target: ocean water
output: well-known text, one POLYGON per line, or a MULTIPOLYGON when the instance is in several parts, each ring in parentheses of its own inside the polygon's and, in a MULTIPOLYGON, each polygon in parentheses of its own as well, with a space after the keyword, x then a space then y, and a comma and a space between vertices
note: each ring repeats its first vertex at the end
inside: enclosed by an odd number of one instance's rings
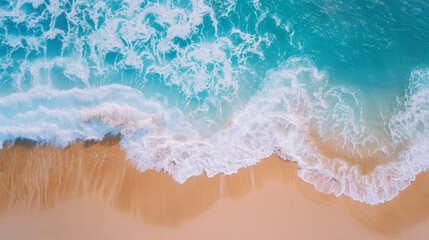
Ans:
POLYGON ((274 153, 285 159, 299 163, 298 175, 322 192, 349 196, 354 200, 375 204, 390 200, 411 183, 417 174, 429 169, 429 1, 372 1, 221 0, 122 1, 40 0, 0 0, 0 148, 6 143, 23 138, 64 148, 78 140, 100 140, 107 134, 121 134, 121 145, 141 171, 153 168, 167 172, 178 182, 183 183, 190 177, 206 173, 209 177, 219 173, 232 174, 241 168, 253 165, 274 153))

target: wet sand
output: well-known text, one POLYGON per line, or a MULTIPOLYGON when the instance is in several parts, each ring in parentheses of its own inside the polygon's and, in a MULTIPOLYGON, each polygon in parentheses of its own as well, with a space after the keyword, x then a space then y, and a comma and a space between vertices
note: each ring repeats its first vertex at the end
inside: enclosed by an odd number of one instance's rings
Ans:
POLYGON ((0 239, 194 239, 198 238, 211 239, 286 239, 323 239, 327 238, 368 239, 425 239, 429 232, 429 173, 418 174, 416 181, 392 201, 374 206, 355 202, 346 197, 336 197, 318 192, 314 187, 297 177, 297 167, 295 163, 284 161, 275 156, 263 160, 255 166, 240 170, 237 174, 229 176, 220 174, 212 178, 204 176, 193 177, 183 184, 179 184, 166 174, 152 170, 140 173, 129 161, 125 161, 126 154, 119 146, 117 137, 109 137, 101 142, 78 142, 63 150, 49 146, 40 146, 24 141, 5 146, 0 152, 0 239))

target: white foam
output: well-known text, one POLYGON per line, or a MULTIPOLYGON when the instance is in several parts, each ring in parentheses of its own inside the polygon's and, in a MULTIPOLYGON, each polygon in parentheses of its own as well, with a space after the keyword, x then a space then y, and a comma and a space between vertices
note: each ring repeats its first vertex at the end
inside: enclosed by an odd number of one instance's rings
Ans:
POLYGON ((322 192, 347 195, 355 200, 375 204, 390 200, 411 183, 417 173, 428 170, 428 155, 429 138, 427 127, 429 120, 429 91, 427 70, 417 70, 412 73, 410 87, 402 107, 398 108, 389 124, 392 134, 391 150, 406 142, 408 147, 398 153, 400 160, 381 165, 368 175, 361 175, 358 165, 351 166, 343 159, 330 159, 322 155, 309 135, 310 126, 318 126, 321 135, 331 132, 338 134, 326 137, 323 141, 342 136, 346 144, 342 147, 347 151, 359 151, 367 146, 365 140, 374 138, 365 127, 362 107, 355 92, 345 88, 327 88, 326 77, 308 58, 292 58, 268 74, 260 89, 251 99, 244 109, 234 115, 231 123, 209 137, 197 132, 180 110, 167 108, 163 104, 147 99, 139 92, 131 88, 119 85, 113 85, 90 89, 75 89, 62 91, 38 87, 26 92, 12 94, 0 100, 0 112, 9 114, 0 116, 2 123, 0 127, 0 144, 20 137, 64 147, 77 140, 100 139, 107 133, 122 134, 120 143, 127 152, 128 157, 135 162, 141 171, 154 168, 168 172, 177 181, 182 183, 190 177, 204 173, 211 177, 219 173, 232 174, 241 168, 251 166, 274 152, 285 159, 297 162, 299 166, 299 176, 322 192))

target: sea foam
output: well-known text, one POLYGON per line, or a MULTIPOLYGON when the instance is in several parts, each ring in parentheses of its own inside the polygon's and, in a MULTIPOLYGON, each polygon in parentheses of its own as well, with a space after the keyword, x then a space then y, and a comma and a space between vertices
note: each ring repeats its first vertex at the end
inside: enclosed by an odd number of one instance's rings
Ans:
MULTIPOLYGON (((127 151, 129 159, 135 162, 141 172, 153 168, 167 172, 177 181, 182 183, 190 177, 205 173, 210 177, 219 173, 232 174, 241 168, 250 166, 274 153, 285 159, 298 163, 300 177, 313 184, 322 192, 347 195, 356 200, 374 204, 390 200, 413 181, 417 173, 427 170, 428 164, 427 106, 428 88, 427 83, 429 75, 427 70, 417 70, 412 73, 408 93, 389 123, 392 135, 386 137, 386 143, 378 145, 376 150, 386 151, 384 145, 388 144, 390 151, 395 151, 400 146, 405 149, 398 152, 398 159, 378 166, 368 174, 361 174, 360 169, 361 162, 350 163, 349 159, 330 158, 319 151, 317 143, 310 136, 310 131, 317 127, 321 142, 344 138, 343 151, 362 152, 377 140, 365 127, 361 110, 347 104, 351 100, 359 106, 358 100, 350 89, 328 87, 326 74, 318 70, 309 58, 292 58, 269 72, 258 91, 250 100, 243 110, 234 114, 230 122, 216 133, 206 137, 196 131, 180 110, 170 109, 156 100, 147 99, 139 91, 120 85, 111 85, 93 89, 74 89, 62 91, 36 88, 24 93, 12 94, 0 100, 1 112, 9 112, 9 116, 3 116, 0 132, 1 145, 10 139, 25 138, 64 147, 77 140, 100 140, 108 133, 121 135, 120 145, 127 151), (335 124, 326 124, 327 119, 335 119, 335 124), (327 100, 333 96, 338 97, 337 101, 327 100), (325 134, 336 132, 330 136, 325 134)), ((376 154, 366 154, 361 161, 368 161, 376 154)))

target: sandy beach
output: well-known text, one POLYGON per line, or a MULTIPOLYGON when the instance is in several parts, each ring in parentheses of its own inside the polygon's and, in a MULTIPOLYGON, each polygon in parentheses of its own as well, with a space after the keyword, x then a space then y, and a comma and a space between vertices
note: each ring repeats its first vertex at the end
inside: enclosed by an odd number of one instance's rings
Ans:
POLYGON ((375 239, 429 240, 429 1, 314 1, 292 0, 95 0, 0 0, 0 240, 18 240, 217 239, 251 240, 304 239, 375 239))
POLYGON ((418 174, 416 181, 392 201, 373 206, 353 201, 345 196, 337 197, 320 193, 311 185, 302 181, 297 175, 297 165, 274 156, 263 160, 255 166, 239 170, 237 174, 226 176, 220 174, 210 179, 203 175, 191 178, 183 184, 176 183, 169 175, 152 170, 141 173, 126 158, 126 154, 120 147, 118 137, 109 137, 100 142, 78 142, 64 149, 47 146, 40 146, 20 140, 13 145, 5 145, 0 154, 0 239, 202 239, 344 239, 425 239, 429 231, 429 173, 418 174))

